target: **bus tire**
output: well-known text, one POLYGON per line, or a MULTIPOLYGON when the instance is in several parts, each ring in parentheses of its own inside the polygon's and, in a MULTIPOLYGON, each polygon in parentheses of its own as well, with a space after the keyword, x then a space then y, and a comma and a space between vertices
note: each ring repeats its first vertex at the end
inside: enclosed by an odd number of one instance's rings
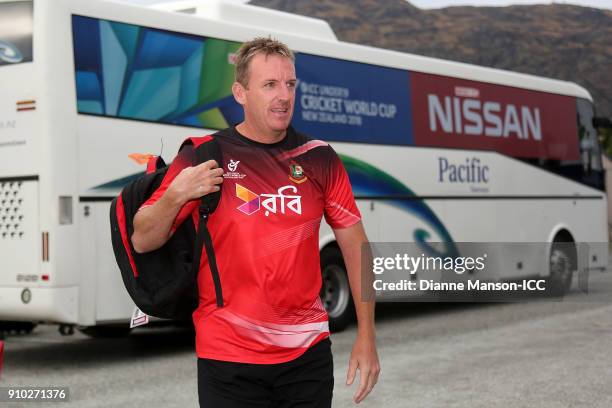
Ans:
POLYGON ((320 294, 321 299, 329 317, 329 321, 330 331, 337 332, 344 330, 355 318, 355 311, 348 278, 345 265, 340 250, 334 247, 329 247, 322 250, 320 259, 321 261, 322 283, 320 294))
POLYGON ((122 325, 121 326, 115 325, 99 325, 97 326, 86 326, 78 327, 78 330, 82 333, 90 337, 95 338, 117 338, 124 337, 130 334, 132 329, 128 326, 122 325))
POLYGON ((570 291, 572 282, 573 274, 576 263, 576 253, 574 244, 571 242, 563 242, 556 239, 551 246, 549 262, 549 270, 550 274, 548 278, 547 290, 550 296, 558 297, 563 296, 570 291))

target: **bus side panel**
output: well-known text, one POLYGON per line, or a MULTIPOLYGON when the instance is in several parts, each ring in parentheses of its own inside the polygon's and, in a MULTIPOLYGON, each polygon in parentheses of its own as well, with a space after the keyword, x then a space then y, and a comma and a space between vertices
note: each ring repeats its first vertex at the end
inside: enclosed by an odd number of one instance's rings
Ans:
POLYGON ((78 203, 80 233, 80 275, 81 279, 79 289, 79 325, 90 326, 114 322, 127 322, 135 307, 124 287, 120 272, 116 264, 111 243, 109 219, 109 202, 86 202, 78 203))
MULTIPOLYGON (((334 147, 343 158, 356 195, 374 199, 381 221, 380 242, 414 242, 418 230, 425 231, 428 241, 474 242, 485 243, 548 243, 554 238, 551 234, 564 226, 578 242, 606 242, 605 223, 597 223, 603 218, 606 204, 605 196, 601 192, 511 158, 494 153, 461 150, 397 147, 391 152, 387 146, 381 146, 335 143, 334 147), (601 217, 585 217, 586 214, 601 214, 601 217), (575 194, 583 197, 574 199, 575 194)), ((513 247, 510 252, 495 258, 503 260, 503 264, 495 265, 483 279, 508 279, 548 273, 546 245, 527 245, 521 248, 513 247)), ((600 250, 596 262, 591 262, 590 267, 605 266, 607 255, 600 250)))
POLYGON ((596 260, 590 260, 588 266, 592 268, 606 267, 608 255, 601 249, 606 247, 605 225, 589 224, 587 214, 595 214, 605 210, 605 199, 584 199, 580 200, 562 199, 535 199, 531 200, 509 199, 498 200, 448 200, 447 205, 447 217, 445 223, 454 234, 453 238, 460 242, 506 243, 509 245, 491 245, 490 247, 503 252, 504 264, 494 266, 499 271, 493 271, 492 279, 510 279, 535 275, 548 276, 548 250, 546 244, 554 239, 554 234, 561 229, 567 229, 572 235, 575 242, 588 244, 590 251, 597 255, 596 260))
POLYGON ((75 287, 55 287, 57 275, 53 274, 50 261, 53 253, 49 240, 50 233, 40 231, 39 210, 39 183, 35 181, 0 181, 0 320, 37 321, 46 321, 72 323, 76 322, 76 307, 78 295, 75 287))
POLYGON ((109 203, 105 202, 97 203, 90 203, 91 211, 91 216, 94 220, 95 229, 97 233, 95 236, 96 253, 95 257, 96 269, 95 283, 96 287, 95 299, 96 311, 96 319, 97 323, 120 321, 126 321, 131 315, 134 309, 134 304, 125 289, 119 269, 116 263, 113 251, 110 233, 109 216, 109 203))

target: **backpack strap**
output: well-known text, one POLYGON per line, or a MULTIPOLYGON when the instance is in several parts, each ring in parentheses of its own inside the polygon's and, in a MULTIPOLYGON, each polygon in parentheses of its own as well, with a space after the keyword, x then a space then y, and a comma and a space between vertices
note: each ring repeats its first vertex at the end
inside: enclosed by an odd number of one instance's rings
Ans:
MULTIPOLYGON (((194 249, 194 260, 193 264, 194 272, 194 276, 197 276, 200 268, 201 256, 203 248, 206 252, 215 289, 216 301, 218 307, 223 307, 224 305, 221 283, 211 236, 207 226, 208 218, 215 210, 220 199, 221 190, 217 192, 210 193, 202 197, 198 211, 199 213, 199 226, 194 249)), ((209 136, 203 138, 193 138, 189 139, 194 146, 196 156, 194 165, 199 164, 212 159, 216 161, 219 166, 223 166, 222 154, 217 141, 213 138, 209 136)), ((185 140, 184 144, 189 142, 185 140)))
POLYGON ((161 156, 158 156, 150 155, 147 161, 146 174, 150 174, 166 166, 165 162, 161 156))
POLYGON ((203 248, 206 252, 211 273, 215 289, 216 301, 217 307, 223 307, 224 303, 221 283, 211 236, 207 226, 208 218, 208 214, 199 213, 199 226, 195 245, 194 260, 193 266, 196 277, 199 270, 202 252, 203 248))

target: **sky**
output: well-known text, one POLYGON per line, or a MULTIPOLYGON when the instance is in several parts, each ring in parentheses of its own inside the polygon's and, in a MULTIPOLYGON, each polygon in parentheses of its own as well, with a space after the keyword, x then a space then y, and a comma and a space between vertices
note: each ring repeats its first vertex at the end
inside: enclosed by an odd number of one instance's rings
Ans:
MULTIPOLYGON (((549 4, 553 3, 566 4, 573 4, 591 7, 604 8, 612 10, 612 0, 408 0, 414 5, 420 8, 427 9, 445 7, 456 5, 492 6, 504 6, 512 4, 549 4)), ((150 4, 164 2, 169 0, 122 0, 129 2, 139 4, 150 4)), ((245 0, 230 0, 237 2, 245 2, 245 0)))

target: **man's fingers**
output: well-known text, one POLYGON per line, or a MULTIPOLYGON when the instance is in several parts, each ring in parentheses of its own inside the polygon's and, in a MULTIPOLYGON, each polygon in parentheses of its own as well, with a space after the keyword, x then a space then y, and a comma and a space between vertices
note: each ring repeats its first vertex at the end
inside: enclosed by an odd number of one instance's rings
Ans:
POLYGON ((221 187, 220 186, 219 184, 211 184, 207 185, 204 185, 200 187, 200 192, 199 190, 200 196, 208 194, 219 191, 221 187))
POLYGON ((356 360, 350 359, 349 362, 349 367, 348 367, 346 383, 348 385, 352 385, 356 374, 357 364, 356 360))
POLYGON ((214 160, 211 159, 211 160, 206 161, 196 166, 195 167, 195 168, 200 169, 204 169, 209 170, 219 168, 219 167, 218 163, 214 160))
POLYGON ((366 388, 361 398, 361 400, 365 399, 371 392, 376 384, 378 375, 372 370, 370 370, 370 372, 368 376, 368 383, 366 388))
POLYGON ((379 364, 374 366, 370 366, 362 371, 360 367, 360 385, 354 396, 354 401, 358 403, 365 399, 370 393, 373 389, 378 380, 378 377, 380 372, 380 368, 379 364))
POLYGON ((199 186, 203 186, 207 187, 213 185, 217 185, 223 183, 224 180, 222 176, 223 170, 219 168, 214 169, 210 170, 206 170, 206 168, 201 168, 196 176, 191 182, 199 186))
POLYGON ((354 396, 354 401, 357 403, 364 399, 367 394, 367 390, 369 378, 369 369, 364 369, 361 365, 359 369, 360 371, 360 379, 359 386, 354 396))
POLYGON ((222 178, 223 174, 223 169, 220 168, 208 169, 206 167, 202 167, 202 168, 196 170, 197 172, 197 177, 203 181, 206 179, 215 178, 222 178))
POLYGON ((217 186, 223 183, 224 179, 221 177, 216 177, 206 176, 201 179, 197 184, 202 186, 207 189, 213 186, 217 186))
POLYGON ((196 166, 191 167, 187 167, 181 170, 181 176, 189 180, 194 180, 204 176, 204 177, 209 176, 215 177, 222 176, 224 172, 223 169, 218 167, 216 161, 212 160, 209 160, 196 166))
POLYGON ((205 164, 209 164, 210 167, 208 168, 212 169, 219 168, 219 164, 214 160, 211 159, 203 163, 205 164))

